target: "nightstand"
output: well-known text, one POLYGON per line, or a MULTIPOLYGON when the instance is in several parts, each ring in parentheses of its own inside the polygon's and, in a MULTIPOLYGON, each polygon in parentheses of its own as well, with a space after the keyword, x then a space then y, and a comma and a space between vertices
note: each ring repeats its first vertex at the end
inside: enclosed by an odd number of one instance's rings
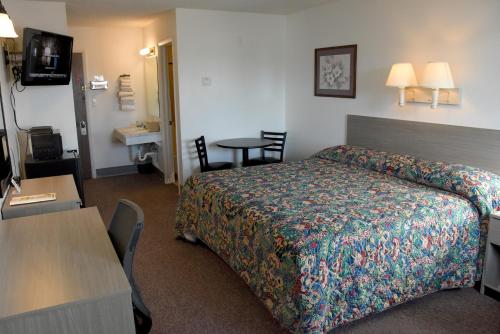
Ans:
POLYGON ((488 234, 486 249, 485 264, 484 262, 483 276, 481 284, 481 293, 484 295, 485 287, 500 293, 500 212, 496 212, 490 215, 488 234))

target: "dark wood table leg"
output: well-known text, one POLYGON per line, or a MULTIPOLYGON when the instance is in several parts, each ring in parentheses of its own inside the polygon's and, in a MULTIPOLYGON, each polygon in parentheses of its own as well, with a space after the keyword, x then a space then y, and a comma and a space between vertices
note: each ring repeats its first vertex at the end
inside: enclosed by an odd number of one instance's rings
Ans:
POLYGON ((242 149, 243 153, 243 159, 242 166, 244 167, 248 166, 249 156, 249 150, 248 148, 244 148, 242 149))

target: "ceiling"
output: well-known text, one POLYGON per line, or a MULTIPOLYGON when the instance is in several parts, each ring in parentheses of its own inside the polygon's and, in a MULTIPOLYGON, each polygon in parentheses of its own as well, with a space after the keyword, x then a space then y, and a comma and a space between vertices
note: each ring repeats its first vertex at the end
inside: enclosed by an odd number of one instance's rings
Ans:
POLYGON ((88 25, 93 26, 108 25, 122 25, 143 26, 149 23, 153 19, 155 15, 173 8, 187 8, 221 10, 275 14, 288 14, 316 6, 332 0, 33 0, 40 1, 67 2, 68 21, 69 25, 88 25))

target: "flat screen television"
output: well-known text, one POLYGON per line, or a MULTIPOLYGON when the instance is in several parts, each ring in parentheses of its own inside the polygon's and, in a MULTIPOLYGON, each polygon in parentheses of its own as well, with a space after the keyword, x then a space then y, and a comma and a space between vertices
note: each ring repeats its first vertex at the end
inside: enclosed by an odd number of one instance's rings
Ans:
POLYGON ((71 75, 73 41, 72 37, 39 30, 31 28, 25 28, 23 35, 23 57, 21 83, 25 86, 64 85, 68 85, 70 81, 71 75))

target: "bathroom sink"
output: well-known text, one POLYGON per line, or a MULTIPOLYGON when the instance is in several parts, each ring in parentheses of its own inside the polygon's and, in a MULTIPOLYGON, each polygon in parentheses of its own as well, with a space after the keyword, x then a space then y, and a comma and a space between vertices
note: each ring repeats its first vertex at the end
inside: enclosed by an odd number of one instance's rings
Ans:
POLYGON ((114 137, 121 141, 123 143, 128 146, 131 145, 138 145, 147 143, 151 143, 161 141, 161 136, 160 132, 151 132, 146 129, 137 127, 128 127, 126 128, 116 128, 114 131, 114 137))
POLYGON ((144 134, 149 132, 148 130, 143 128, 137 127, 130 127, 126 128, 119 128, 116 130, 127 136, 135 136, 144 134))

